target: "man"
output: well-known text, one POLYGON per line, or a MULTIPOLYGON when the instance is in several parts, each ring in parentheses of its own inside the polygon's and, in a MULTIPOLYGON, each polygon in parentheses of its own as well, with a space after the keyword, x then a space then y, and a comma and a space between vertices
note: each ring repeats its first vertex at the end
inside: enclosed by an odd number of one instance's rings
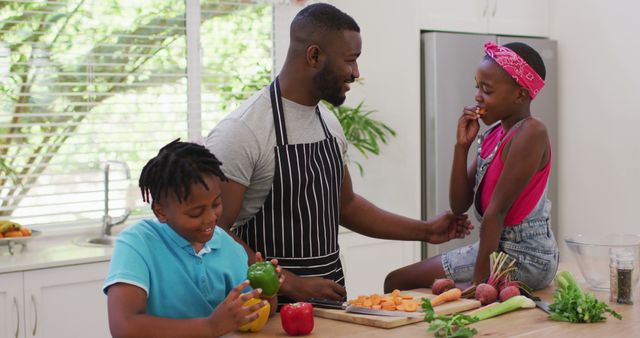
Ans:
POLYGON ((281 288, 281 302, 305 300, 311 297, 341 300, 346 294, 337 238, 339 224, 364 235, 379 238, 401 240, 417 240, 440 243, 468 234, 471 227, 466 217, 456 219, 449 211, 428 222, 411 219, 384 211, 353 192, 351 179, 344 160, 348 144, 339 122, 326 107, 318 104, 322 99, 336 106, 343 103, 350 85, 359 75, 357 60, 361 53, 360 28, 350 16, 327 4, 312 4, 301 10, 294 19, 290 28, 291 41, 285 63, 279 75, 270 86, 257 93, 215 127, 208 137, 206 146, 224 163, 223 170, 230 180, 222 186, 224 212, 219 225, 230 228, 253 257, 252 251, 261 251, 267 259, 277 258, 287 278, 281 288))

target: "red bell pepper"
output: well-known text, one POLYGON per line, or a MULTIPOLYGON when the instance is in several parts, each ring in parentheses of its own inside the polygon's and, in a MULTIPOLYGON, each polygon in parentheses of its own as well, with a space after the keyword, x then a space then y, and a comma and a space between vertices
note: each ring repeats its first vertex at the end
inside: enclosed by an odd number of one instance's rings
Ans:
POLYGON ((305 302, 296 302, 298 303, 287 304, 282 307, 280 311, 282 326, 286 333, 292 336, 304 335, 308 334, 312 331, 314 326, 313 305, 305 302))

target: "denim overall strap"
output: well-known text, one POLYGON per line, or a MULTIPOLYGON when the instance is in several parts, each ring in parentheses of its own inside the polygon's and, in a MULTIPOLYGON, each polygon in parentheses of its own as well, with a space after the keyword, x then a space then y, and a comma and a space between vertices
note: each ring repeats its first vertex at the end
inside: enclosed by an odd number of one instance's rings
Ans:
POLYGON ((490 127, 484 134, 479 137, 478 141, 479 145, 477 155, 477 161, 474 194, 474 212, 477 220, 482 224, 483 216, 481 212, 479 188, 489 166, 498 152, 504 140, 508 140, 509 138, 528 118, 524 118, 513 125, 505 135, 501 138, 492 151, 484 160, 481 155, 482 151, 482 143, 487 136, 497 128, 501 127, 501 123, 497 123, 490 127))

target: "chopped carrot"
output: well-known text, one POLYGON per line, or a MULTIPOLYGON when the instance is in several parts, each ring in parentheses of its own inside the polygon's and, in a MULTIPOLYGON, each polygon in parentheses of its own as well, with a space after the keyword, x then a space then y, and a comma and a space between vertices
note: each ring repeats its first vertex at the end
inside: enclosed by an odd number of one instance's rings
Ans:
POLYGON ((373 294, 371 297, 371 301, 373 305, 379 305, 381 303, 381 299, 380 295, 376 294, 373 294))
POLYGON ((413 301, 409 301, 404 303, 403 302, 404 311, 411 312, 413 312, 417 311, 418 306, 417 302, 413 301))
POLYGON ((348 300, 348 304, 359 307, 362 307, 374 309, 380 309, 390 311, 400 311, 415 312, 420 305, 413 296, 406 294, 402 294, 401 291, 396 289, 392 293, 384 295, 375 294, 369 295, 360 295, 354 299, 348 300))
POLYGON ((444 292, 432 299, 431 300, 431 305, 435 307, 436 306, 442 304, 446 302, 453 301, 457 300, 461 298, 462 292, 459 288, 454 288, 444 292))
POLYGON ((382 306, 382 308, 383 310, 394 311, 397 309, 395 305, 384 305, 386 306, 382 306))

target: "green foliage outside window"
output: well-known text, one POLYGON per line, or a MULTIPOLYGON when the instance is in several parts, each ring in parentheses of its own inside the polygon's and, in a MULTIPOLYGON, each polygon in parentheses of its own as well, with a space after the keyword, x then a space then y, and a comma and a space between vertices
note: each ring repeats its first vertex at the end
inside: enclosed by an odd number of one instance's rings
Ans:
MULTIPOLYGON (((84 128, 112 122, 116 117, 124 127, 136 112, 163 109, 162 105, 142 107, 167 93, 186 96, 185 1, 147 0, 70 0, 18 2, 0 0, 0 68, 6 65, 6 69, 0 69, 0 134, 11 135, 0 139, 0 208, 0 216, 10 216, 44 173, 73 172, 92 160, 91 154, 100 154, 100 160, 118 158, 129 163, 141 162, 151 154, 129 151, 133 147, 115 143, 88 141, 86 145, 68 146, 70 138, 93 137, 84 128), (143 104, 132 104, 123 108, 118 104, 140 100, 143 104)), ((259 58, 264 54, 270 61, 271 43, 271 5, 248 6, 249 0, 225 1, 201 0, 201 8, 215 8, 201 12, 203 51, 213 45, 218 55, 203 60, 203 68, 209 76, 203 76, 203 109, 214 122, 233 108, 234 102, 243 100, 256 89, 268 84, 271 74, 271 63, 259 58), (248 64, 244 53, 251 48, 256 51, 254 64, 248 64), (205 107, 205 98, 217 103, 205 107)), ((186 123, 186 105, 179 110, 180 118, 186 123)))

